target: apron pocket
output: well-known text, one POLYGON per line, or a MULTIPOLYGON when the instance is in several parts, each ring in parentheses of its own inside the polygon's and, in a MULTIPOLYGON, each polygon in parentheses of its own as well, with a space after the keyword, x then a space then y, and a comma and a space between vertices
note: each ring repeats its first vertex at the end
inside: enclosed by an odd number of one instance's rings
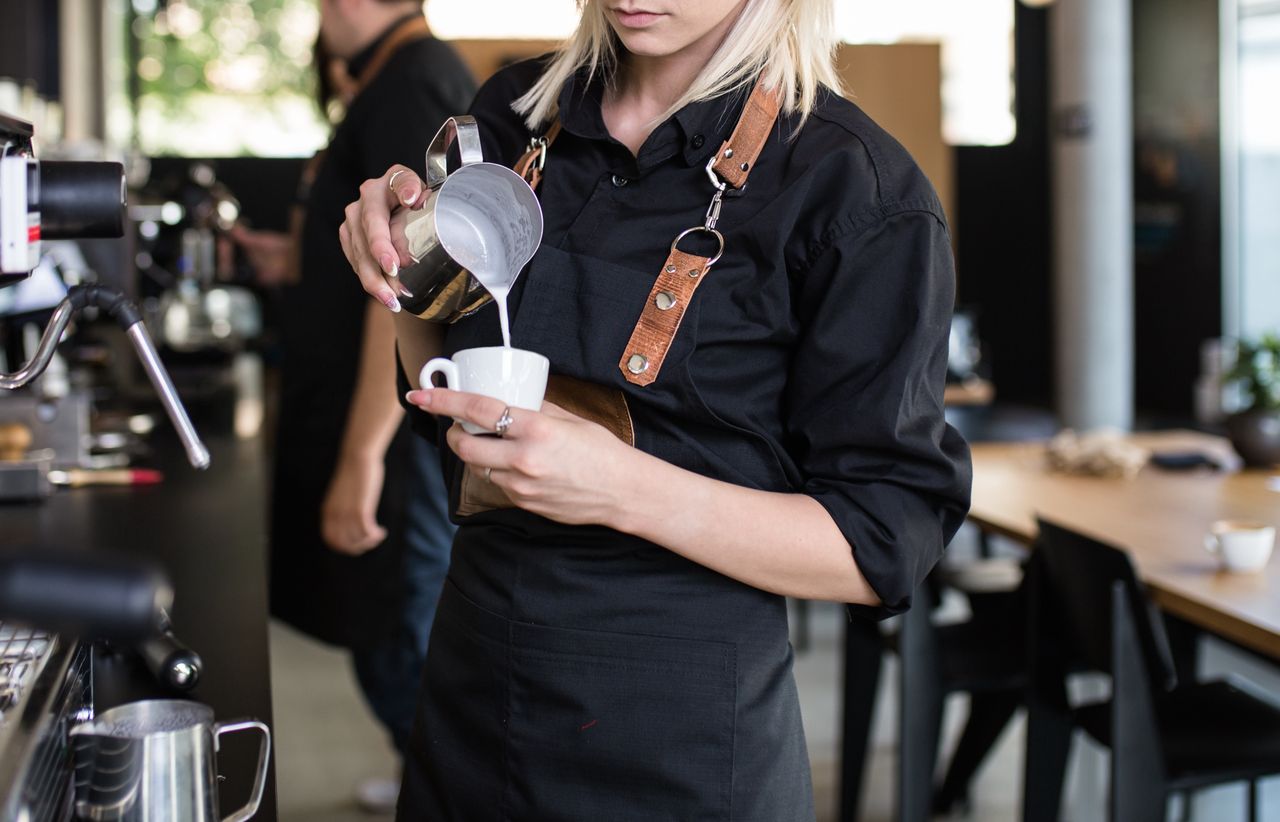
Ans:
POLYGON ((507 818, 515 821, 633 822, 729 820, 736 692, 736 651, 731 643, 553 628, 513 622, 509 700, 507 818))

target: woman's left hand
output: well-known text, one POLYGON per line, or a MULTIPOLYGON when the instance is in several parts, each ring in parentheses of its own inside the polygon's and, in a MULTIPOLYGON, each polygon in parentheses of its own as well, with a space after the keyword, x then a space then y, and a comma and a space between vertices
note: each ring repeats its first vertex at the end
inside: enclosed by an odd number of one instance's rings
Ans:
POLYGON ((452 417, 456 422, 446 434, 449 446, 477 475, 499 486, 518 507, 562 523, 611 525, 623 507, 625 480, 635 451, 602 426, 572 414, 547 401, 539 412, 510 408, 512 422, 504 437, 471 435, 458 424, 463 420, 490 431, 507 408, 502 401, 481 395, 438 388, 408 392, 407 400, 433 415, 452 417))

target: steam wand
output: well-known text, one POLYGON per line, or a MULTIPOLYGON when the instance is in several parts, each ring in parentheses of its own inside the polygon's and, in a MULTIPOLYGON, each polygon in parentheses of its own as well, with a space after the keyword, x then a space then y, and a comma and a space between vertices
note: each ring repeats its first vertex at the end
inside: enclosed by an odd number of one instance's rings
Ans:
POLYGON ((56 309, 40 340, 35 353, 27 364, 12 374, 0 373, 0 389, 15 389, 30 383, 46 369, 64 332, 75 314, 86 307, 95 306, 113 316, 125 331, 182 442, 190 464, 197 469, 205 469, 210 463, 209 453, 197 434, 169 376, 162 364, 137 308, 116 290, 98 285, 79 285, 71 288, 56 309))

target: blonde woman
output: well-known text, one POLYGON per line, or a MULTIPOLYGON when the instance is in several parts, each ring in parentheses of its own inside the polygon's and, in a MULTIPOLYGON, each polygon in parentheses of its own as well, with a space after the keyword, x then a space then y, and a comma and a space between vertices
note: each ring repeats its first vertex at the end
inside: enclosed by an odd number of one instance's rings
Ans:
MULTIPOLYGON (((585 0, 578 32, 551 57, 506 68, 484 86, 473 105, 488 160, 517 163, 535 138, 549 137, 538 192, 545 214, 544 243, 512 293, 513 345, 549 356, 554 383, 542 412, 512 410, 487 397, 415 384, 428 357, 501 342, 492 307, 445 328, 397 314, 402 380, 420 432, 443 440, 459 535, 431 641, 399 811, 404 820, 761 820, 812 820, 813 801, 788 637, 784 596, 847 602, 867 618, 903 611, 967 510, 970 474, 966 446, 943 419, 942 397, 954 275, 946 226, 934 191, 905 151, 841 95, 833 63, 833 0, 585 0), (471 422, 502 436, 472 436, 448 420, 471 422)), ((399 165, 364 185, 341 230, 344 248, 366 291, 397 311, 397 235, 406 209, 422 207, 423 183, 399 165)))

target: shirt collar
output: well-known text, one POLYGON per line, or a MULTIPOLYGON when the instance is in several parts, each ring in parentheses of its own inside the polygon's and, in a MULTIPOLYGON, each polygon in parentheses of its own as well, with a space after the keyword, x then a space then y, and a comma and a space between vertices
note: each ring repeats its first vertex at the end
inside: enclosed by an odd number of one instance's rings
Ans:
MULTIPOLYGON (((750 87, 744 86, 710 100, 688 104, 666 121, 658 125, 645 143, 637 160, 641 168, 663 161, 678 153, 689 166, 705 165, 732 133, 750 92, 750 87)), ((579 137, 596 140, 611 140, 601 112, 605 80, 599 73, 588 82, 586 72, 583 68, 565 83, 558 99, 560 121, 565 130, 579 137)))
POLYGON ((410 12, 395 20, 380 33, 377 38, 347 62, 347 73, 353 77, 358 77, 371 60, 379 47, 400 25, 415 17, 421 16, 421 12, 410 12))

